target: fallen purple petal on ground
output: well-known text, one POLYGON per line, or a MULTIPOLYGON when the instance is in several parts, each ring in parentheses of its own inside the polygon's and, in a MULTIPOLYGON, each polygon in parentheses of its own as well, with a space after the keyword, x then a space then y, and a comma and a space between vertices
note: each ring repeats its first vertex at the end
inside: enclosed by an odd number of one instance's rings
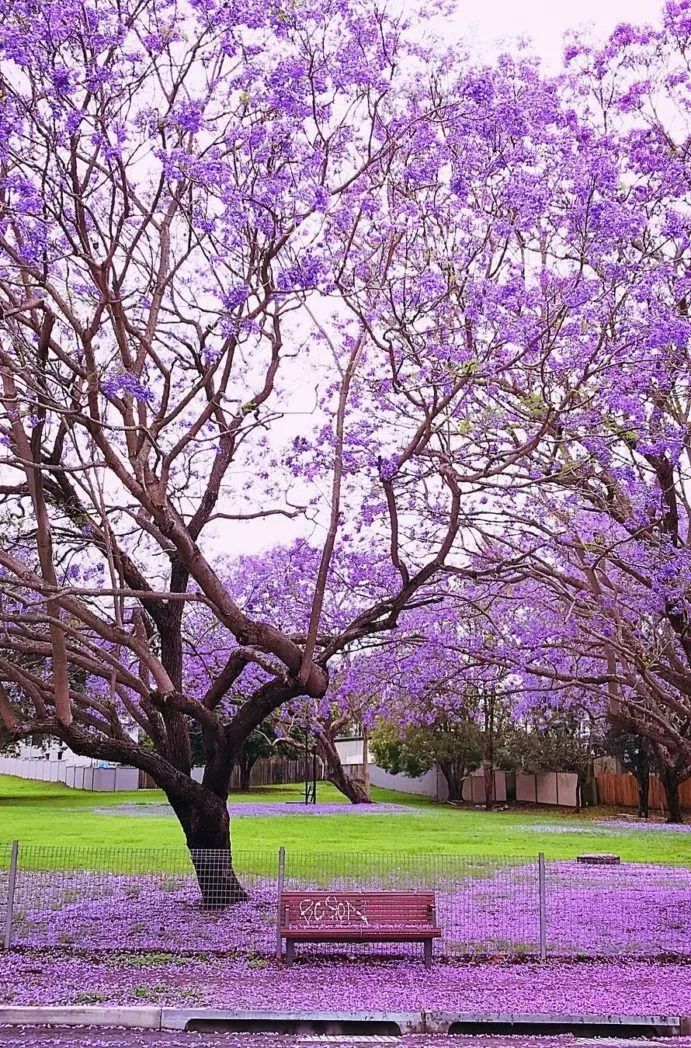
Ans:
POLYGON ((628 830, 637 831, 666 831, 686 833, 691 832, 691 824, 685 823, 675 823, 675 824, 642 819, 633 819, 628 817, 624 819, 611 818, 597 821, 596 825, 600 825, 615 828, 622 833, 628 830))
MULTIPOLYGON (((411 809, 406 806, 388 803, 359 804, 355 805, 348 803, 326 803, 308 804, 289 801, 285 802, 248 802, 228 803, 228 809, 232 818, 257 817, 363 815, 411 814, 411 809)), ((169 804, 154 802, 138 803, 134 802, 91 808, 93 814, 116 816, 175 817, 169 804)))
POLYGON ((629 960, 553 962, 545 964, 523 961, 436 962, 429 972, 419 960, 347 960, 347 956, 301 959, 288 970, 273 959, 174 957, 125 953, 92 958, 60 950, 44 951, 30 950, 0 955, 0 999, 4 1005, 68 1005, 72 1004, 198 1006, 257 1011, 401 1011, 430 1010, 575 1014, 676 1015, 691 1012, 691 964, 641 962, 629 960))

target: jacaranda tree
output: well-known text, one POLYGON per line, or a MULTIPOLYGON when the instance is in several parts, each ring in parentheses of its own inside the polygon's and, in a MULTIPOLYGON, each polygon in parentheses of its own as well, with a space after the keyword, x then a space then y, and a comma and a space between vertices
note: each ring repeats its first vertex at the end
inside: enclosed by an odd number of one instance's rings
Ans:
POLYGON ((519 475, 493 495, 485 490, 475 533, 480 534, 476 564, 486 582, 464 588, 466 603, 477 610, 478 629, 471 639, 475 658, 516 670, 516 693, 531 702, 564 705, 649 740, 667 790, 670 816, 679 819, 678 783, 691 769, 691 604, 691 480, 689 450, 691 241, 689 220, 690 4, 684 0, 666 4, 660 28, 621 26, 600 51, 575 41, 566 51, 567 66, 559 89, 564 105, 570 98, 575 164, 565 154, 558 180, 571 204, 560 220, 544 227, 540 246, 541 282, 552 282, 556 302, 581 303, 577 313, 562 312, 562 349, 550 367, 533 371, 529 394, 534 414, 546 422, 550 432, 530 456, 531 490, 521 487, 519 475))
MULTIPOLYGON (((270 713, 295 696, 325 694, 330 659, 372 632, 388 630, 444 563, 462 521, 461 492, 452 461, 457 405, 472 394, 473 374, 464 366, 466 327, 455 309, 458 277, 427 257, 438 236, 434 224, 416 231, 411 217, 428 209, 428 157, 440 171, 450 163, 444 140, 458 103, 440 97, 418 48, 406 49, 402 25, 367 4, 342 0, 289 9, 164 0, 25 2, 0 5, 3 76, 0 104, 2 379, 3 497, 2 719, 13 739, 37 731, 57 736, 81 754, 129 762, 149 773, 164 789, 194 851, 228 850, 227 794, 230 771, 249 735, 270 713), (226 542, 253 547, 255 519, 285 522, 302 513, 319 529, 319 559, 299 581, 310 590, 310 616, 302 633, 283 628, 274 608, 249 616, 218 567, 226 542), (361 546, 379 563, 380 586, 362 578, 374 595, 336 635, 322 636, 322 607, 334 549, 361 546), (232 639, 224 664, 203 694, 195 694, 185 673, 185 638, 194 603, 206 606, 232 639), (218 707, 240 677, 260 668, 257 686, 228 717, 218 707), (206 760, 203 783, 191 780, 190 721, 202 729, 206 760)), ((199 853, 194 857, 206 899, 224 903, 243 896, 230 865, 212 870, 199 853)), ((487 242, 492 210, 464 230, 458 249, 482 274, 498 247, 487 242)), ((491 135, 479 148, 475 176, 485 178, 486 157, 503 147, 491 135)), ((448 208, 454 192, 448 172, 442 192, 448 208)))
MULTIPOLYGON (((181 823, 207 900, 222 904, 243 896, 230 862, 208 864, 206 849, 229 853, 227 799, 230 771, 250 734, 265 718, 295 698, 327 695, 330 665, 369 637, 392 630, 409 608, 427 600, 445 563, 465 573, 499 497, 514 505, 545 478, 541 449, 559 437, 561 414, 584 412, 596 373, 635 372, 646 337, 678 346, 682 295, 672 286, 680 224, 662 226, 672 151, 658 133, 627 145, 565 81, 547 81, 529 60, 502 59, 495 69, 467 68, 451 53, 425 54, 398 18, 360 0, 254 5, 205 0, 0 0, 0 279, 3 476, 0 714, 12 739, 37 731, 57 736, 79 753, 132 763, 160 783, 181 823), (318 555, 292 561, 290 585, 308 593, 310 615, 298 629, 269 602, 244 606, 244 584, 227 565, 257 548, 256 521, 311 533, 318 555), (199 604, 228 636, 226 658, 202 691, 191 651, 199 604), (325 630, 324 611, 335 564, 361 565, 351 614, 325 630), (192 781, 190 731, 201 729, 205 756, 204 781, 192 781), (672 324, 664 296, 662 288, 679 304, 672 324), (663 250, 650 231, 668 236, 663 250)), ((604 64, 616 64, 641 42, 622 38, 604 64)), ((580 75, 585 88, 607 76, 596 62, 580 75)), ((680 40, 686 4, 668 6, 680 40)))

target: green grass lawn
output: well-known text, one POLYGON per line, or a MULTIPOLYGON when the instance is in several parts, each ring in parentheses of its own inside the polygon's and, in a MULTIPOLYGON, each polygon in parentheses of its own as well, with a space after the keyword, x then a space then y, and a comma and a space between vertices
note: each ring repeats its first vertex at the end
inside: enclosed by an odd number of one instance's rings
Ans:
MULTIPOLYGON (((241 818, 232 821, 232 838, 238 852, 276 852, 281 844, 291 852, 375 852, 525 858, 532 858, 541 850, 551 859, 569 858, 586 851, 613 852, 630 861, 649 861, 691 867, 691 832, 629 830, 605 835, 594 819, 613 815, 613 810, 597 809, 580 815, 547 809, 487 812, 473 808, 457 809, 420 798, 375 788, 374 799, 407 806, 408 814, 310 816, 305 815, 241 818)), ((61 847, 184 848, 183 835, 174 816, 112 815, 93 811, 126 803, 143 807, 166 800, 160 791, 108 794, 72 790, 60 785, 0 776, 0 844, 17 839, 24 845, 61 847)), ((230 796, 233 803, 301 800, 300 785, 267 788, 230 796)), ((319 784, 319 802, 344 801, 340 794, 328 784, 319 784)))

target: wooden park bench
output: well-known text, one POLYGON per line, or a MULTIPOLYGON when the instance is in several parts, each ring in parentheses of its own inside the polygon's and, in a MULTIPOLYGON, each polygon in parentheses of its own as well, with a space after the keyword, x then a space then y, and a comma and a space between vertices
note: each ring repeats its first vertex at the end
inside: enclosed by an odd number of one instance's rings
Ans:
POLYGON ((441 937, 441 930, 437 924, 435 894, 431 891, 291 891, 282 891, 279 900, 279 950, 282 955, 282 939, 286 942, 286 964, 293 963, 295 942, 419 942, 424 944, 424 959, 426 967, 431 967, 433 939, 441 937))

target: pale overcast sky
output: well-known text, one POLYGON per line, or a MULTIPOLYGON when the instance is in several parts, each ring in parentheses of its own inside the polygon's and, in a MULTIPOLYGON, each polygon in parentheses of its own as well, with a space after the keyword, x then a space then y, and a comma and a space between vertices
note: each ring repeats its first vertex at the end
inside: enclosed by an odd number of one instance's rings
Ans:
POLYGON ((459 0, 458 13, 454 18, 459 37, 472 45, 471 50, 477 54, 478 50, 494 53, 499 49, 506 49, 512 38, 523 35, 531 37, 536 50, 551 68, 558 64, 561 56, 561 40, 566 29, 590 26, 598 38, 606 35, 620 22, 640 23, 660 21, 664 0, 459 0), (503 46, 496 44, 503 37, 506 41, 503 46))

